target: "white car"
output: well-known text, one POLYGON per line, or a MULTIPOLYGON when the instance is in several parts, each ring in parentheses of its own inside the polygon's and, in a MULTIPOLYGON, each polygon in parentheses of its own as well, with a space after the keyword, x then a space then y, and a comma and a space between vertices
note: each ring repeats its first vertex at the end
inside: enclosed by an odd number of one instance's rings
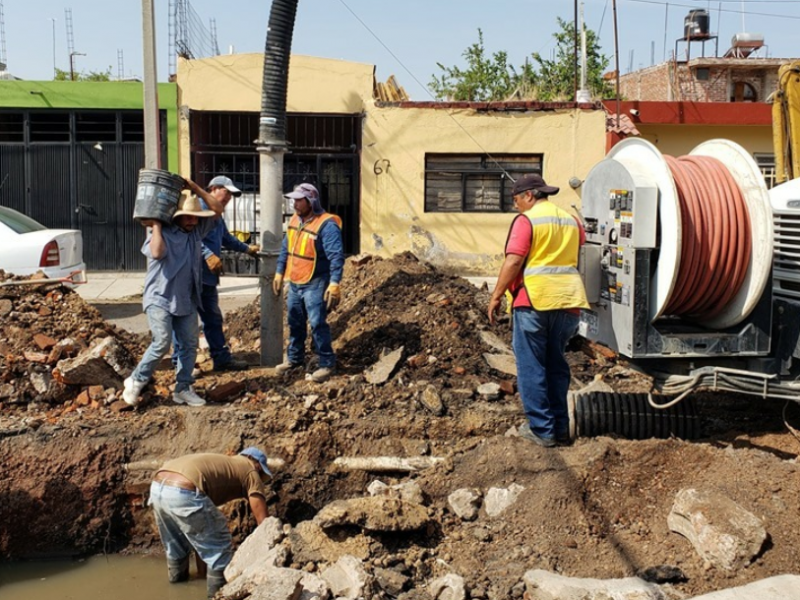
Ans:
POLYGON ((17 275, 31 275, 41 270, 49 279, 59 279, 69 277, 77 272, 84 273, 86 266, 83 260, 83 242, 81 232, 77 230, 49 229, 33 219, 15 210, 0 205, 0 270, 17 275))

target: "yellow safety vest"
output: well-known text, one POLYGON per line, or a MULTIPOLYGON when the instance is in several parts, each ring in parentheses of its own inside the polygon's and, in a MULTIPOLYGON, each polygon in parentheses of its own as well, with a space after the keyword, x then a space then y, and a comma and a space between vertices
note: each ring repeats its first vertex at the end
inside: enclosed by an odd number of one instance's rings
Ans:
POLYGON ((572 215, 549 201, 540 201, 523 214, 530 220, 532 227, 532 243, 523 274, 524 285, 534 309, 543 311, 562 309, 589 308, 582 280, 577 269, 577 264, 580 242, 580 231, 576 221, 572 215))
POLYGON ((288 281, 297 284, 307 284, 312 278, 315 271, 317 256, 315 243, 320 229, 324 223, 331 219, 341 230, 342 224, 341 218, 337 215, 327 213, 323 213, 303 223, 296 214, 291 217, 287 230, 287 242, 288 256, 285 277, 288 281))

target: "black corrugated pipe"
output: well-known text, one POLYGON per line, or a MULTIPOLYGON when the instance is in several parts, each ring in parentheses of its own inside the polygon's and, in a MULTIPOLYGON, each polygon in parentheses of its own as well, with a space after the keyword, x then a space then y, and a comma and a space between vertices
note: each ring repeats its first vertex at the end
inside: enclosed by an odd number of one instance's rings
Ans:
POLYGON ((298 0, 273 0, 269 20, 264 57, 261 115, 259 131, 259 142, 264 145, 285 145, 286 117, 286 104, 290 53, 298 0))

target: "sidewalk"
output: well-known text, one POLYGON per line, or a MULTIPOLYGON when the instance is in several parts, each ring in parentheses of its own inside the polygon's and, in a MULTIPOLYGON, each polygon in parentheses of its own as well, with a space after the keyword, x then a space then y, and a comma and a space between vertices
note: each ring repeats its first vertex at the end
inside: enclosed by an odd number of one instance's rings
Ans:
MULTIPOLYGON (((89 272, 87 283, 77 286, 76 290, 81 297, 88 302, 129 300, 133 302, 141 301, 145 272, 89 272)), ((219 297, 256 297, 260 291, 259 276, 224 276, 220 277, 219 297)), ((486 281, 491 291, 496 281, 496 277, 466 277, 470 282, 478 288, 486 281)))
MULTIPOLYGON (((134 301, 141 301, 145 272, 89 272, 87 283, 77 286, 76 290, 83 299, 90 302, 103 300, 110 301, 116 301, 127 299, 134 301)), ((259 276, 222 276, 219 288, 220 297, 235 296, 245 296, 254 297, 259 294, 259 276)))

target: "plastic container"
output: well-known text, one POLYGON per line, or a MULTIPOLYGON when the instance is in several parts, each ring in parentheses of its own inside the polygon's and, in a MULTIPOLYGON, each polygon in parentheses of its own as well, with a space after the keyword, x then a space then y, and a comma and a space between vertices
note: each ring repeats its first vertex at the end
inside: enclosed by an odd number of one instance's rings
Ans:
POLYGON ((145 219, 155 219, 165 223, 169 223, 177 209, 178 203, 185 183, 183 178, 170 172, 156 169, 140 169, 133 218, 138 221, 145 219))

